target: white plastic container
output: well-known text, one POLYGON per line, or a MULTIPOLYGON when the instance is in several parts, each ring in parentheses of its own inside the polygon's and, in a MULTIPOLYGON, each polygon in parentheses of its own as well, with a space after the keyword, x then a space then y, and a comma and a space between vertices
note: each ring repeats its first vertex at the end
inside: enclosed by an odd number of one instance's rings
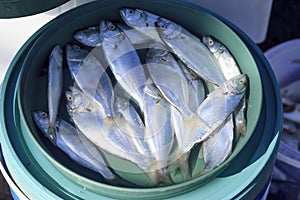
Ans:
POLYGON ((185 0, 197 4, 198 4, 213 11, 222 16, 236 25, 246 33, 254 42, 259 43, 263 42, 266 37, 268 26, 272 5, 273 0, 253 0, 249 1, 233 0, 185 0))

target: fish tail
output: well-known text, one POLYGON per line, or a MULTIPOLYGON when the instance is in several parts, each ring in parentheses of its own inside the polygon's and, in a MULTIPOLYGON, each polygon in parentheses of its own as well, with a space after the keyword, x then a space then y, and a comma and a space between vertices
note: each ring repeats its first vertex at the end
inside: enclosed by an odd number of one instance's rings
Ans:
POLYGON ((191 176, 189 168, 189 164, 188 160, 189 158, 189 154, 190 152, 183 154, 179 159, 179 166, 182 177, 184 181, 191 179, 191 176))
POLYGON ((165 168, 160 170, 159 170, 155 173, 157 173, 157 175, 159 182, 164 184, 165 185, 170 185, 174 184, 174 183, 171 178, 170 175, 165 168))

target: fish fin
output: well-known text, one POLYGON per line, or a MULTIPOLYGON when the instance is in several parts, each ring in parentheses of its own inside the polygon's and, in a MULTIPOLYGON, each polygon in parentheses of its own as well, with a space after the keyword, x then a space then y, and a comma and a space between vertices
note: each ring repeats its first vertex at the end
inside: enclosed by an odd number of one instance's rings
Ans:
POLYGON ((56 137, 57 132, 56 127, 51 123, 50 122, 49 127, 47 131, 47 136, 54 145, 57 146, 57 135, 56 137))

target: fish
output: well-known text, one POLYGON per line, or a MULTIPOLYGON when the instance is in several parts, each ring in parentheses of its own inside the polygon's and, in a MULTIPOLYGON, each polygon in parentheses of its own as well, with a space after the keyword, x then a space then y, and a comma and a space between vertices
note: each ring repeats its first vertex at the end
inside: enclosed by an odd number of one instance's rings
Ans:
POLYGON ((219 64, 220 67, 223 73, 226 80, 228 80, 236 76, 241 74, 240 68, 239 68, 237 63, 230 51, 226 48, 224 44, 223 44, 215 38, 211 36, 207 35, 204 35, 202 39, 205 45, 210 51, 214 56, 219 64))
POLYGON ((164 183, 172 183, 168 174, 166 174, 166 168, 169 162, 169 155, 171 151, 173 145, 174 137, 174 133, 171 121, 171 111, 170 113, 171 106, 168 101, 167 101, 158 93, 158 89, 150 82, 146 84, 145 91, 144 100, 145 102, 144 107, 145 115, 145 135, 144 139, 148 145, 153 157, 157 161, 157 165, 152 168, 156 170, 160 175, 164 183))
POLYGON ((120 13, 121 17, 123 20, 128 26, 133 28, 137 30, 146 35, 154 41, 156 42, 163 43, 159 36, 155 27, 155 23, 156 23, 159 17, 159 16, 144 10, 128 8, 122 8, 121 10, 120 8, 120 13))
POLYGON ((234 131, 234 126, 233 117, 231 114, 226 121, 224 125, 222 125, 215 130, 211 135, 210 137, 203 141, 202 146, 201 146, 205 163, 205 166, 203 170, 203 173, 207 172, 213 169, 218 166, 225 161, 227 157, 231 154, 233 145, 234 131))
POLYGON ((84 92, 93 100, 100 106, 101 106, 105 113, 106 117, 113 118, 114 114, 113 111, 114 91, 112 83, 110 78, 105 69, 103 65, 96 57, 93 52, 89 53, 85 50, 76 45, 72 45, 68 44, 66 47, 67 55, 67 60, 69 69, 75 82, 83 92, 84 92))
MULTIPOLYGON (((94 171, 99 173, 107 180, 111 182, 117 178, 112 171, 108 168, 107 164, 102 156, 101 152, 97 149, 95 145, 85 137, 83 135, 78 129, 66 121, 62 119, 58 118, 55 124, 56 132, 56 137, 55 142, 56 146, 66 153, 69 157, 81 165, 94 171)), ((47 130, 50 123, 49 119, 49 115, 45 112, 41 111, 33 111, 33 117, 36 124, 47 137, 47 130)), ((50 137, 50 141, 55 139, 50 137)))
MULTIPOLYGON (((132 139, 130 134, 125 133, 119 126, 125 126, 121 124, 117 125, 114 119, 110 118, 105 118, 102 110, 82 92, 75 95, 73 91, 66 91, 67 105, 67 110, 77 128, 92 142, 99 148, 107 152, 112 155, 125 159, 134 163, 139 167, 147 173, 152 162, 152 158, 146 156, 139 153, 132 139), (88 109, 83 109, 75 105, 83 105, 85 101, 89 101, 88 109)), ((155 177, 153 177, 154 183, 155 181, 155 177)), ((118 168, 120 166, 114 166, 118 168)), ((139 139, 138 137, 135 139, 139 139)))
POLYGON ((178 109, 185 118, 189 118, 193 114, 189 108, 189 102, 192 100, 188 98, 190 92, 191 94, 193 89, 188 83, 182 72, 178 63, 171 53, 161 45, 157 44, 149 45, 146 55, 146 65, 152 80, 161 93, 172 105, 178 109))
POLYGON ((90 47, 94 47, 101 46, 103 39, 100 34, 99 26, 90 26, 92 27, 88 27, 88 28, 76 31, 73 36, 77 41, 86 46, 90 47))
POLYGON ((149 148, 145 142, 144 139, 145 126, 143 121, 138 113, 130 101, 127 99, 116 97, 115 100, 115 112, 119 114, 119 115, 114 118, 116 125, 117 126, 123 131, 131 137, 132 141, 136 147, 138 152, 143 155, 147 157, 151 157, 149 148))
MULTIPOLYGON (((86 46, 91 47, 98 47, 102 45, 103 39, 101 36, 99 26, 92 26, 85 29, 77 31, 74 33, 74 37, 77 41, 86 46)), ((136 45, 145 43, 150 42, 151 39, 146 35, 139 31, 130 27, 123 23, 116 23, 117 27, 126 34, 126 35, 132 43, 132 44, 136 45)))
POLYGON ((109 21, 103 20, 100 23, 100 31, 103 37, 103 45, 102 45, 105 57, 114 76, 118 82, 118 83, 126 92, 132 96, 134 100, 138 103, 141 108, 143 108, 143 102, 144 86, 146 82, 146 76, 140 59, 134 47, 130 41, 123 32, 118 29, 115 24, 109 21))
POLYGON ((212 83, 217 86, 222 85, 226 80, 220 68, 218 63, 215 58, 196 36, 193 35, 187 30, 181 26, 165 18, 160 17, 156 23, 157 31, 161 39, 178 58, 189 68, 202 78, 212 83))
POLYGON ((47 132, 49 137, 54 137, 51 141, 55 143, 56 134, 55 125, 56 120, 58 113, 63 86, 63 55, 62 48, 58 45, 56 45, 52 50, 49 59, 48 83, 48 103, 49 121, 49 125, 48 130, 47 132))
POLYGON ((183 74, 183 75, 186 79, 190 89, 188 90, 189 108, 191 111, 191 112, 195 113, 200 104, 201 104, 206 97, 205 84, 201 77, 197 76, 197 74, 187 68, 185 64, 182 61, 178 60, 178 63, 183 74))
POLYGON ((181 127, 186 132, 185 136, 182 140, 182 149, 180 149, 179 153, 184 153, 188 152, 197 144, 201 142, 210 137, 213 132, 220 126, 224 123, 228 116, 232 114, 244 96, 248 85, 248 77, 245 73, 232 78, 224 83, 208 95, 208 97, 202 102, 198 108, 196 113, 192 118, 183 121, 181 127))
MULTIPOLYGON (((219 41, 215 38, 211 36, 207 35, 206 35, 202 37, 203 42, 215 57, 217 60, 226 80, 228 80, 236 76, 241 74, 241 71, 236 61, 231 53, 226 46, 219 41)), ((240 134, 245 135, 247 130, 246 124, 247 124, 246 120, 246 116, 245 116, 247 108, 246 100, 247 99, 243 98, 241 104, 240 102, 239 108, 235 111, 234 116, 235 114, 235 120, 237 136, 236 137, 238 138, 240 134)))
POLYGON ((69 70, 71 76, 73 80, 75 80, 78 73, 84 60, 90 52, 83 48, 80 48, 80 46, 76 45, 67 44, 66 47, 66 57, 67 63, 69 70))

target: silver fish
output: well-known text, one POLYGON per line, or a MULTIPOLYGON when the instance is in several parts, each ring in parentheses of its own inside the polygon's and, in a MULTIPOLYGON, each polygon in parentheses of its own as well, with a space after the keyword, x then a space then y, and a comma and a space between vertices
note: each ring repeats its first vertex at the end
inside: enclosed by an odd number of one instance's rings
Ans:
POLYGON ((203 140, 202 146, 201 146, 205 163, 205 167, 203 171, 206 172, 211 170, 218 166, 230 155, 232 151, 233 139, 233 131, 234 129, 233 118, 231 114, 223 126, 222 125, 215 130, 213 134, 204 141, 203 140))
POLYGON ((158 89, 151 84, 146 83, 145 92, 145 97, 144 95, 145 106, 144 110, 145 112, 144 116, 145 120, 145 135, 144 139, 148 145, 152 155, 157 162, 155 165, 152 165, 151 170, 155 170, 159 177, 159 181, 168 184, 172 184, 172 181, 167 171, 167 167, 169 163, 169 155, 173 146, 174 138, 174 133, 171 121, 171 105, 158 93, 158 89))
MULTIPOLYGON (((75 161, 81 165, 99 173, 106 179, 110 181, 114 180, 116 177, 107 166, 101 154, 94 144, 87 139, 80 131, 70 124, 62 119, 57 119, 55 126, 57 130, 56 135, 57 135, 56 142, 56 146, 62 150, 70 157, 75 161)), ((49 117, 47 113, 42 111, 33 112, 33 117, 35 122, 45 135, 47 135, 47 130, 49 126, 49 117)), ((48 139, 52 140, 55 138, 50 138, 48 139)))
POLYGON ((141 108, 143 107, 143 94, 144 86, 146 82, 146 78, 144 70, 142 64, 138 55, 135 49, 132 44, 123 32, 120 31, 112 22, 106 21, 100 21, 100 31, 104 39, 103 44, 103 49, 105 56, 114 75, 116 79, 123 89, 133 97, 137 101, 141 108))
POLYGON ((223 73, 226 80, 228 80, 234 77, 241 74, 241 72, 234 58, 228 49, 220 42, 216 39, 211 36, 203 36, 203 42, 215 57, 216 58, 223 73))
POLYGON ((154 83, 166 99, 174 106, 178 109, 185 118, 189 118, 193 114, 189 108, 189 94, 194 89, 188 84, 186 79, 183 74, 178 63, 169 51, 162 46, 157 44, 150 45, 150 46, 146 54, 146 60, 147 68, 152 79, 154 83))
MULTIPOLYGON (((103 41, 103 38, 102 38, 100 33, 99 26, 93 26, 87 28, 83 30, 80 30, 74 33, 74 38, 82 44, 83 44, 90 47, 94 47, 101 46, 103 41)), ((122 23, 116 23, 117 27, 126 34, 126 35, 132 43, 132 44, 136 45, 149 42, 151 39, 146 35, 137 30, 130 27, 122 23)))
POLYGON ((126 8, 122 8, 121 10, 120 8, 120 14, 125 23, 129 26, 141 32, 149 37, 156 42, 158 42, 162 43, 162 42, 156 30, 155 25, 159 17, 159 16, 143 10, 137 9, 126 8))
MULTIPOLYGON (((69 113, 77 128, 89 139, 98 147, 102 149, 111 154, 130 161, 134 163, 138 166, 145 171, 149 169, 151 159, 139 153, 136 147, 132 141, 130 134, 125 133, 118 127, 122 124, 117 125, 114 119, 109 118, 105 118, 102 110, 83 93, 79 93, 75 96, 73 91, 67 91, 66 94, 68 102, 67 105, 69 113), (88 109, 84 110, 75 104, 84 105, 82 104, 87 101, 89 101, 88 109)), ((121 166, 112 166, 117 168, 120 167, 120 170, 122 170, 121 166)))
POLYGON ((106 72, 102 64, 92 53, 88 53, 86 50, 82 49, 76 45, 66 45, 67 53, 67 57, 68 65, 75 82, 83 92, 84 92, 100 106, 101 106, 105 113, 106 117, 112 118, 114 114, 113 112, 113 108, 114 92, 112 84, 110 78, 106 72))
POLYGON ((123 131, 131 137, 132 141, 136 147, 138 152, 147 157, 151 157, 149 148, 146 144, 144 140, 144 133, 145 127, 143 122, 138 113, 134 107, 129 101, 128 99, 124 99, 119 97, 116 97, 115 102, 115 112, 120 114, 114 118, 116 125, 117 126, 123 131))
POLYGON ((157 30, 161 38, 179 59, 183 61, 188 67, 204 79, 216 85, 222 85, 225 81, 224 75, 223 75, 215 58, 201 42, 200 40, 185 29, 179 25, 169 20, 160 17, 157 23, 157 30))
POLYGON ((55 143, 56 134, 55 131, 55 124, 58 112, 62 92, 63 84, 63 53, 61 48, 58 44, 52 50, 49 59, 49 63, 48 84, 48 101, 49 119, 49 123, 48 136, 54 138, 53 142, 55 143))
MULTIPOLYGON (((241 72, 234 58, 228 49, 219 41, 211 36, 203 36, 203 42, 212 53, 215 57, 217 60, 226 80, 228 80, 236 76, 241 74, 241 72)), ((238 138, 240 134, 245 134, 246 132, 246 118, 245 113, 247 108, 246 103, 246 99, 244 98, 240 104, 238 108, 234 113, 235 119, 237 138, 238 138)))
POLYGON ((160 161, 161 165, 159 169, 166 167, 168 163, 168 156, 170 153, 173 143, 174 138, 173 129, 171 121, 171 114, 170 110, 171 108, 169 103, 163 98, 159 94, 157 89, 151 84, 147 84, 145 88, 145 94, 144 98, 145 104, 145 109, 144 107, 145 112, 144 117, 145 115, 145 140, 147 143, 155 160, 160 161))
POLYGON ((188 152, 195 145, 209 137, 218 127, 222 125, 228 116, 232 114, 241 100, 244 96, 247 88, 248 82, 246 74, 242 74, 231 79, 227 81, 208 95, 208 96, 201 104, 197 110, 196 114, 191 118, 184 121, 182 127, 186 131, 186 135, 183 139, 183 149, 180 150, 183 152, 188 152))
POLYGON ((68 67, 71 75, 73 80, 75 80, 82 63, 89 53, 86 49, 81 48, 77 45, 66 45, 66 54, 68 67))
POLYGON ((92 47, 101 46, 101 44, 103 40, 100 35, 99 26, 92 26, 85 29, 81 30, 80 30, 74 33, 73 37, 78 41, 83 44, 87 46, 92 47))

